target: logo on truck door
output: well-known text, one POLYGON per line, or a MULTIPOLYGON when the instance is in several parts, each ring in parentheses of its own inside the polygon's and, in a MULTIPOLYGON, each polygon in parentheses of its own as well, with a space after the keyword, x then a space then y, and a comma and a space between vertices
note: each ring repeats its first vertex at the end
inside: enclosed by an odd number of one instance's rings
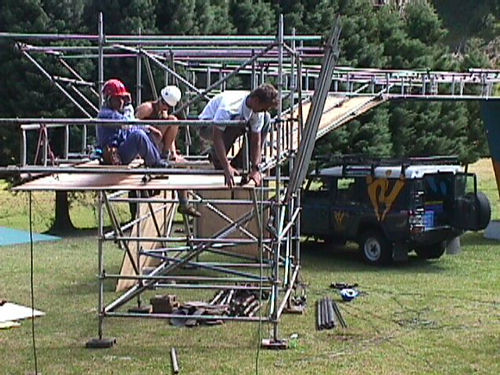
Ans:
POLYGON ((334 211, 334 217, 336 222, 338 226, 342 226, 345 218, 346 217, 346 213, 343 211, 334 211))
POLYGON ((405 179, 403 173, 398 180, 392 180, 395 182, 391 184, 391 180, 389 180, 391 174, 391 170, 387 170, 385 178, 375 178, 372 176, 367 176, 368 193, 378 221, 382 221, 385 219, 386 215, 391 209, 394 203, 405 185, 405 179))

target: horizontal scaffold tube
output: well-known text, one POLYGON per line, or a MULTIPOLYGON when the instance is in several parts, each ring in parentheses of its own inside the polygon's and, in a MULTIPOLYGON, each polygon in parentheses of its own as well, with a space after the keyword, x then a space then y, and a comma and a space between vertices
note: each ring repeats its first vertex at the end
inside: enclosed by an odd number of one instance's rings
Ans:
POLYGON ((173 125, 184 126, 244 126, 246 121, 237 121, 233 120, 227 121, 190 120, 121 120, 123 121, 115 120, 92 119, 84 118, 4 118, 0 118, 0 125, 5 124, 19 124, 23 125, 30 124, 41 124, 46 125, 50 124, 73 125, 98 125, 102 126, 125 125, 144 125, 167 126, 173 125))
MULTIPOLYGON (((222 42, 229 41, 233 42, 244 41, 258 41, 269 42, 273 41, 277 38, 272 35, 183 35, 105 35, 106 42, 129 41, 135 44, 147 41, 158 41, 170 42, 174 41, 185 42, 201 41, 216 42, 220 41, 222 42)), ((92 34, 61 34, 39 33, 18 33, 0 32, 0 38, 15 39, 25 39, 38 40, 42 39, 49 40, 93 40, 98 41, 100 35, 92 34)), ((285 41, 321 41, 323 36, 315 35, 288 35, 283 37, 285 41)))

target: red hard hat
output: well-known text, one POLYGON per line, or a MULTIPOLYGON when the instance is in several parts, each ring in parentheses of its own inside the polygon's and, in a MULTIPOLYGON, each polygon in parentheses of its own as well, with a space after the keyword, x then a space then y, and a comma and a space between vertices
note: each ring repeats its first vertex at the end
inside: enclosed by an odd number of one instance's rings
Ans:
POLYGON ((128 96, 130 95, 125 86, 120 80, 116 79, 110 79, 104 83, 102 91, 105 97, 128 96))

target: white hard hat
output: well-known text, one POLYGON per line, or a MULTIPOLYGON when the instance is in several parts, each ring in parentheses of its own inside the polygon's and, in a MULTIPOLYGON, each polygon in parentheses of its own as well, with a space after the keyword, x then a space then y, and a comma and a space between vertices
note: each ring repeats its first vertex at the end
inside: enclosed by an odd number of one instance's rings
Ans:
POLYGON ((170 106, 174 107, 177 104, 181 97, 181 93, 180 89, 176 86, 165 86, 161 91, 161 96, 164 101, 165 102, 170 106))

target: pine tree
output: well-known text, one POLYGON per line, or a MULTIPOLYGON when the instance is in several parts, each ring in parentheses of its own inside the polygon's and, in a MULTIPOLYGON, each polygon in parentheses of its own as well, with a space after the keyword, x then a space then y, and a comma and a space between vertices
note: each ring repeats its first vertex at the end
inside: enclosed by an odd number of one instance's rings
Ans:
MULTIPOLYGON (((37 85, 40 81, 38 71, 16 50, 12 40, 0 39, 0 70, 4 79, 0 87, 0 117, 12 117, 21 116, 26 117, 39 115, 40 111, 44 109, 44 96, 37 85)), ((38 32, 45 32, 50 19, 44 11, 40 0, 3 0, 0 4, 0 23, 2 30, 21 33, 38 32)), ((0 126, 0 165, 14 164, 19 161, 19 134, 17 128, 9 126, 0 126)))
POLYGON ((263 1, 241 0, 230 0, 230 15, 232 18, 232 22, 236 29, 237 34, 276 35, 276 17, 269 4, 263 1))

